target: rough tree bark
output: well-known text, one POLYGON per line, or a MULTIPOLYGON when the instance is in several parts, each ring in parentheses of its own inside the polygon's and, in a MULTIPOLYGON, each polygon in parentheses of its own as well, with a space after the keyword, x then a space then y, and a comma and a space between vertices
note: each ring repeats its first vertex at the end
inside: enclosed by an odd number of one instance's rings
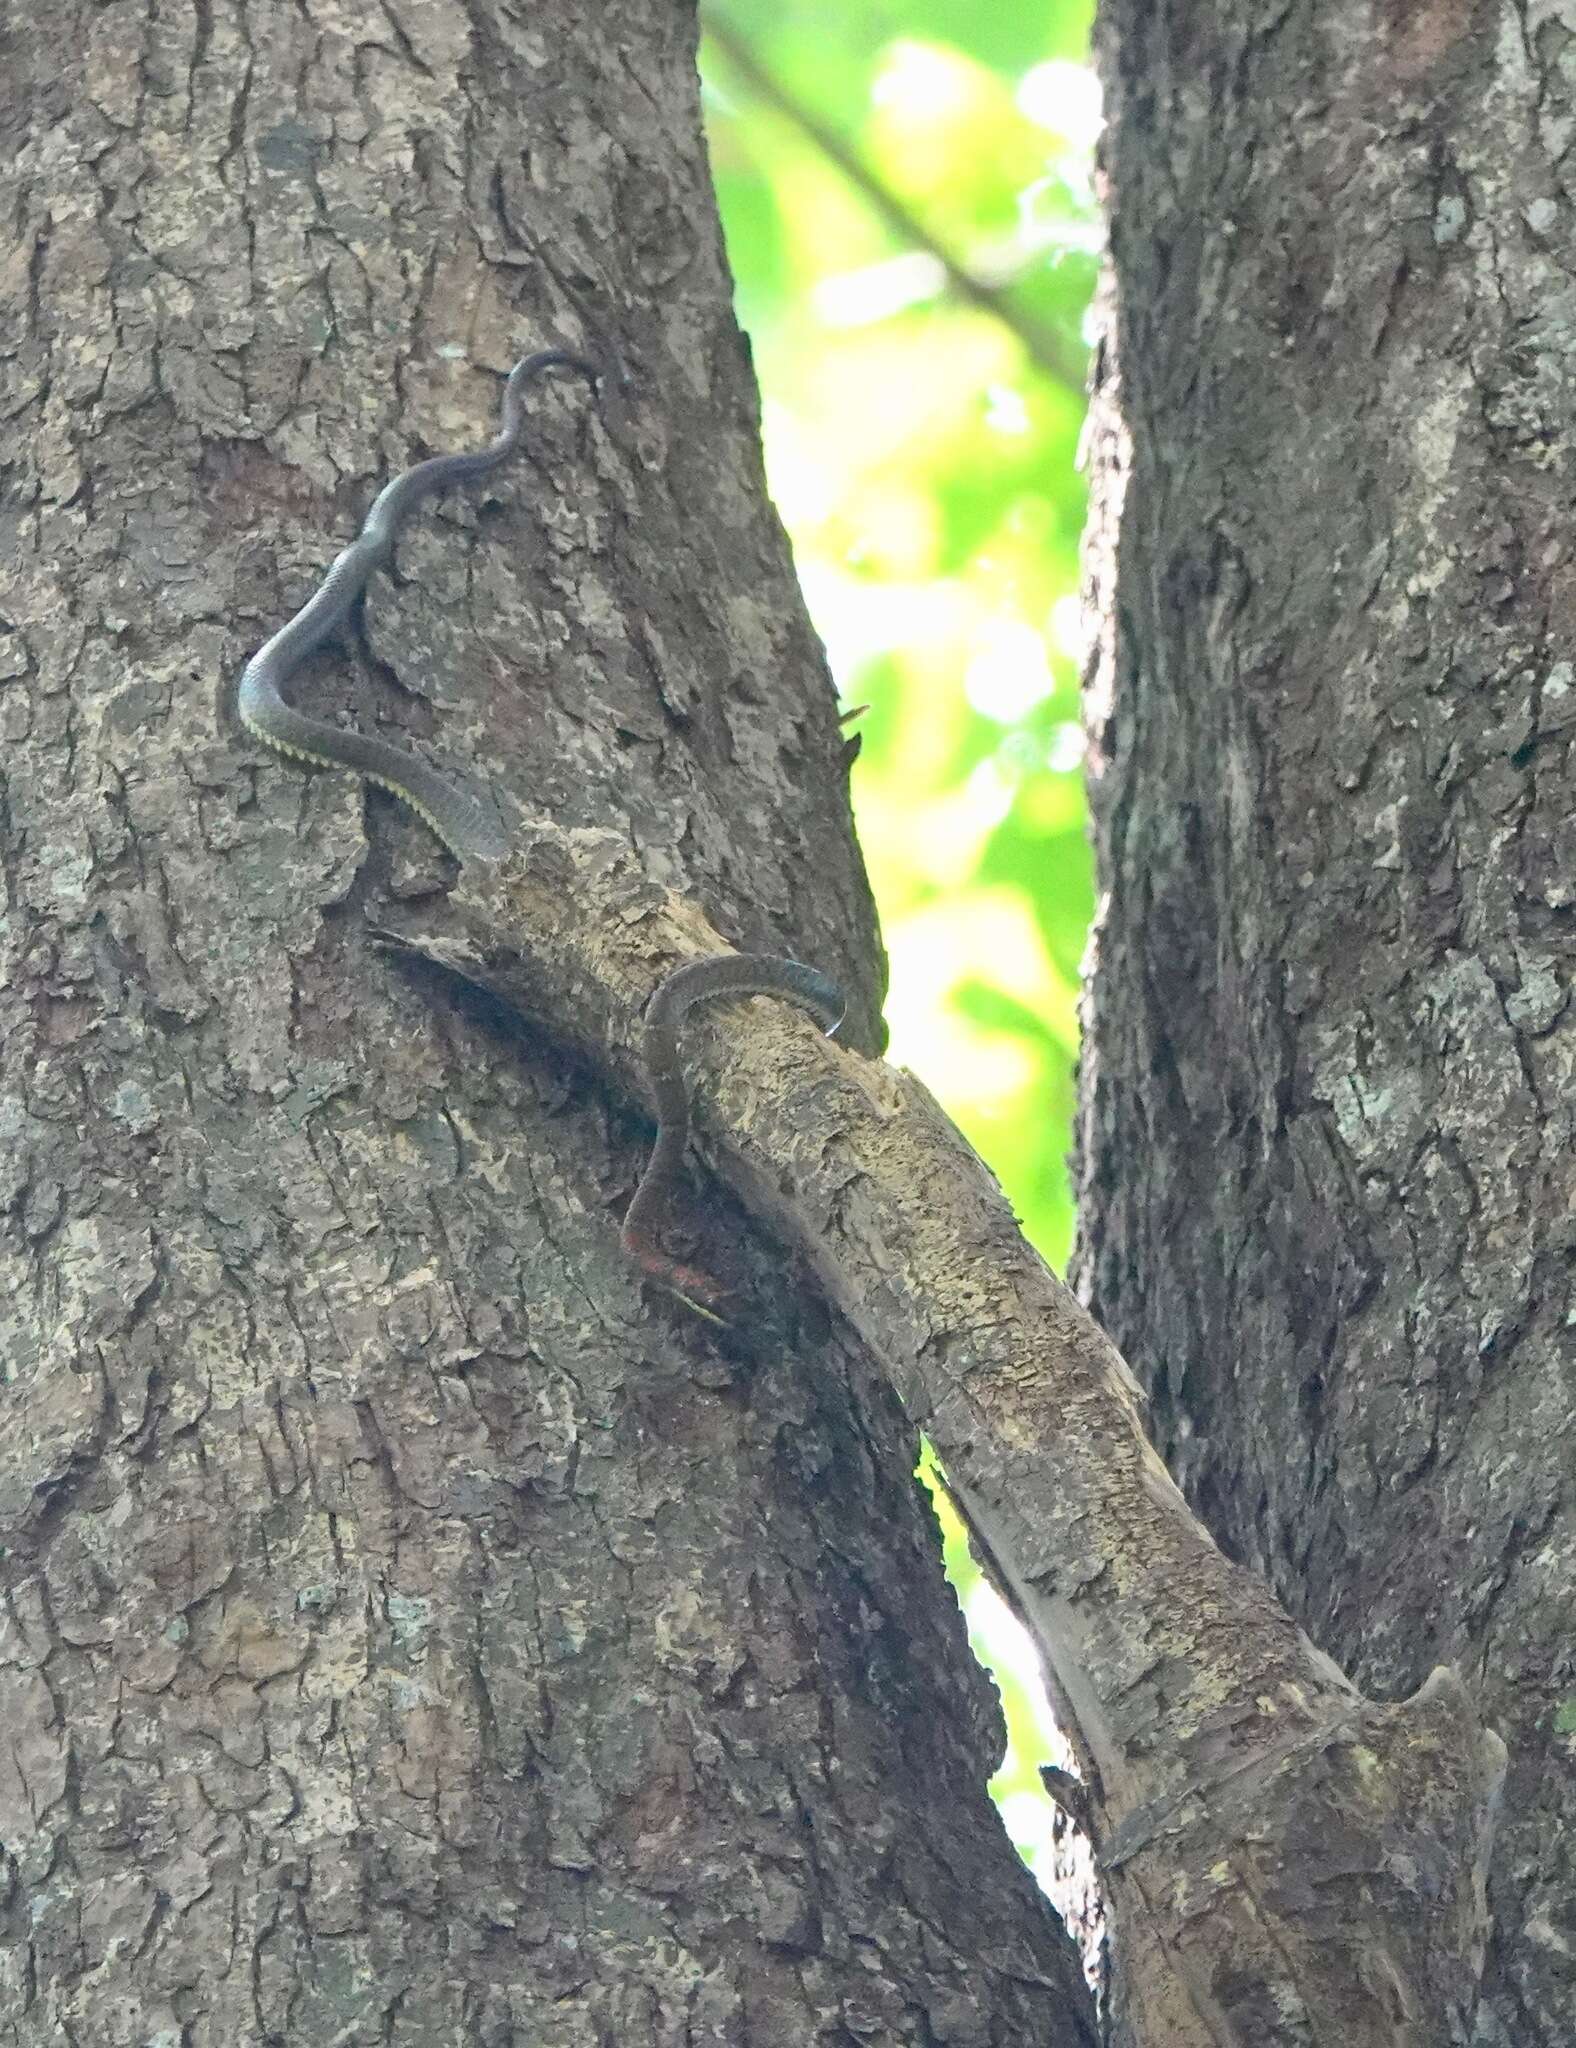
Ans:
POLYGON ((849 829, 833 703, 760 482, 752 386, 731 320, 699 140, 686 11, 391 4, 375 22, 296 4, 169 14, 136 0, 12 23, 0 73, 0 140, 20 166, 3 273, 6 448, 0 555, 5 756, 0 1449, 0 2022, 14 2043, 436 2043, 1090 2042, 1075 1961, 983 1804, 987 1722, 908 1472, 919 1418, 1046 1650, 1088 1764, 1125 1967, 1116 2022, 1134 2048, 1430 2047, 1466 2038, 1500 1751, 1449 1672, 1394 1708, 1374 1708, 1198 1526, 1141 1435, 1123 1362, 1017 1237, 1005 1205, 916 1084, 874 1063, 878 951, 849 829), (507 363, 547 339, 618 357, 632 386, 602 414, 571 392, 539 393, 529 459, 411 533, 350 657, 308 678, 309 700, 486 763, 516 836, 506 864, 456 877, 419 826, 349 785, 258 758, 225 723, 240 658, 308 592, 380 480, 418 451, 483 439, 507 363), (696 1209, 750 1319, 720 1335, 638 1293, 615 1242, 640 1145, 638 1006, 662 971, 728 943, 810 957, 851 988, 850 1050, 761 1005, 742 1030, 696 1032, 699 1122, 737 1203, 696 1209))
POLYGON ((770 1239, 715 1202, 705 1227, 753 1314, 720 1337, 633 1283, 616 1232, 650 1130, 630 1097, 456 982, 412 976, 370 931, 453 878, 422 826, 344 779, 298 775, 237 735, 227 703, 239 662, 308 593, 384 478, 417 455, 486 439, 506 367, 546 341, 618 352, 634 383, 616 441, 579 388, 535 392, 527 458, 418 520, 371 596, 362 645, 302 678, 309 707, 415 736, 565 827, 595 827, 737 943, 817 960, 852 991, 852 1043, 874 1050, 880 951, 850 834, 834 699, 761 484, 755 392, 730 305, 701 145, 688 7, 443 2, 124 4, 11 10, 0 41, 0 153, 9 181, 0 262, 0 726, 5 739, 0 1041, 0 2041, 22 2048, 676 2044, 1092 2042, 1079 1966, 984 1802, 997 1727, 946 1593, 899 1406, 770 1239))
POLYGON ((1569 515, 1576 349, 1569 147, 1576 110, 1576 13, 1551 4, 1325 5, 1267 10, 1250 0, 1106 0, 1102 29, 1118 314, 1102 409, 1097 576, 1108 628, 1090 701, 1103 914, 1086 1040, 1079 1289, 1147 1381, 1158 1443, 1207 1523, 1371 1693, 1400 1698, 1442 1657, 1460 1666, 1510 1747, 1506 1805, 1490 1881, 1495 1928, 1475 2042, 1551 2048, 1576 2036, 1576 1503, 1573 1493, 1573 1194, 1576 558, 1569 515))

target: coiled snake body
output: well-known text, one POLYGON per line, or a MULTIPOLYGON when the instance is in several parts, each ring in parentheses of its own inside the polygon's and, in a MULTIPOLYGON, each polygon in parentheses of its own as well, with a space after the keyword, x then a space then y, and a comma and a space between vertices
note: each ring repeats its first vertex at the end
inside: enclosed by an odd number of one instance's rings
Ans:
POLYGON ((815 969, 782 957, 727 954, 692 961, 667 977, 651 996, 645 1015, 643 1060, 658 1119, 657 1142, 623 1221, 622 1246, 646 1274, 710 1316, 727 1291, 704 1270, 675 1260, 662 1249, 655 1233, 678 1185, 690 1127, 689 1101, 678 1048, 678 1029, 686 1013, 696 1002, 714 997, 763 993, 787 997, 810 1011, 830 1035, 845 1015, 845 996, 835 983, 815 969))
POLYGON ((455 483, 479 477, 498 467, 517 448, 524 422, 523 389, 540 373, 554 366, 572 368, 596 383, 600 373, 595 364, 556 348, 535 353, 513 367, 504 387, 500 431, 483 450, 441 455, 415 465, 392 480, 377 496, 355 540, 339 554, 312 599, 247 662, 237 690, 237 713, 246 731, 288 757, 352 770, 389 789, 412 806, 460 860, 498 861, 508 849, 502 826, 477 795, 458 786, 415 755, 380 738, 340 729, 296 710, 283 699, 282 688, 301 663, 343 624, 377 568, 390 562, 401 524, 424 498, 455 483))

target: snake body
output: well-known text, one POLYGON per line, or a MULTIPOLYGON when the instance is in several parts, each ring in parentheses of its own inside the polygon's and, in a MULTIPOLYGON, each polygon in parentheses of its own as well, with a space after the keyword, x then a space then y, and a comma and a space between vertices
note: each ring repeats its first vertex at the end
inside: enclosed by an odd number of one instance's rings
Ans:
POLYGON ((306 659, 345 622, 376 569, 389 563, 401 525, 421 500, 453 484, 485 475, 500 465, 518 446, 524 422, 523 390, 539 373, 556 366, 574 369, 596 383, 598 366, 567 351, 540 350, 516 364, 505 381, 499 433, 483 450, 437 456, 414 465, 387 484, 374 501, 355 540, 338 555, 315 594, 247 663, 237 689, 237 712, 246 731, 287 757, 349 769, 393 791, 413 808, 460 860, 498 861, 508 845, 498 820, 474 793, 459 786, 409 751, 379 738, 341 729, 294 709, 283 697, 283 686, 306 659))
MULTIPOLYGON (((602 375, 597 365, 565 350, 537 351, 514 366, 505 382, 499 432, 484 449, 432 457, 399 474, 377 495, 354 541, 337 556, 314 595, 245 665, 237 691, 237 713, 246 731, 288 758, 349 769, 387 788, 407 802, 460 860, 498 861, 508 849, 498 821, 474 793, 459 786, 402 747, 307 716, 286 702, 282 689, 303 662, 343 625, 377 569, 390 562, 401 526, 420 501, 455 483, 486 475, 516 450, 524 426, 524 387, 549 367, 570 367, 596 384, 602 375)), ((669 1257, 656 1235, 677 1186, 690 1132, 690 1108, 678 1047, 678 1028, 694 1003, 711 997, 763 993, 785 996, 811 1011, 830 1033, 846 1008, 841 990, 817 970, 781 957, 724 955, 689 962, 657 988, 647 1007, 642 1051, 659 1124, 656 1143, 625 1217, 621 1242, 642 1271, 698 1306, 719 1303, 727 1291, 706 1272, 669 1257)))
POLYGON ((658 1119, 657 1140, 622 1225, 623 1247, 647 1275, 688 1300, 711 1310, 726 1297, 726 1291, 709 1273, 671 1258, 661 1247, 656 1232, 677 1185, 690 1131, 690 1106, 678 1048, 678 1030, 686 1013, 698 1001, 720 996, 764 993, 785 996, 809 1010, 829 1033, 835 1030, 845 1012, 845 998, 837 985, 817 970, 786 958, 725 954, 687 963, 661 983, 647 1004, 642 1055, 658 1119))

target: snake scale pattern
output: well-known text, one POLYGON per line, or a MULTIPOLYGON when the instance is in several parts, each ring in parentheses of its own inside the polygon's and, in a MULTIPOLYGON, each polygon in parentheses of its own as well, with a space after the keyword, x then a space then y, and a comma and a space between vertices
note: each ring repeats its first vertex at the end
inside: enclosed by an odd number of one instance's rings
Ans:
POLYGON ((399 474, 378 494, 355 540, 339 554, 312 598, 250 658, 240 678, 235 708, 246 731, 289 758, 353 771, 387 788, 410 804, 458 859, 497 862, 508 849, 500 822, 478 795, 458 785, 409 751, 379 738, 339 728, 294 709, 285 699, 282 689, 301 664, 342 626, 376 570, 390 562, 401 525, 422 500, 452 485, 485 475, 503 463, 519 445, 524 423, 524 389, 550 367, 572 368, 596 384, 601 374, 596 365, 572 353, 551 348, 526 357, 511 370, 504 387, 500 431, 484 450, 435 456, 399 474))

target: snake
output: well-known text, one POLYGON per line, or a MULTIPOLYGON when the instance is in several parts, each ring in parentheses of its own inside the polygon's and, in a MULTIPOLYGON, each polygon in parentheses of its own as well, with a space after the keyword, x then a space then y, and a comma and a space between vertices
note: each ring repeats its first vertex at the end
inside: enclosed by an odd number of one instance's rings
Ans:
POLYGON ((283 688, 302 663, 343 625, 377 569, 390 563, 401 525, 420 502, 451 485, 485 475, 503 463, 518 446, 524 426, 524 389, 553 366, 577 370, 595 386, 603 375, 598 365, 568 351, 548 348, 525 357, 511 369, 504 385, 499 433, 484 449, 433 456, 399 473, 376 497, 355 539, 335 559, 311 599, 249 659, 240 677, 235 704, 240 722, 250 734, 289 759, 350 770, 392 791, 412 808, 460 861, 497 862, 509 846, 501 824, 479 797, 405 749, 379 738, 341 729, 297 710, 284 699, 283 688))
POLYGON ((727 1299, 728 1290, 704 1269, 674 1259, 661 1246, 657 1230, 673 1202, 690 1133, 690 1104, 679 1053, 678 1032, 686 1013, 699 1001, 723 996, 769 994, 787 997, 812 1013, 830 1036, 845 1015, 846 1001, 840 988, 820 971, 793 960, 774 956, 720 954, 686 963, 661 982, 647 1003, 641 1055, 658 1121, 656 1141, 623 1221, 622 1247, 646 1275, 716 1321, 715 1309, 727 1299))
MULTIPOLYGON (((294 709, 284 698, 283 688, 305 660, 343 625, 377 569, 390 563, 401 526, 420 502, 449 486, 487 474, 513 454, 524 430, 524 388, 550 367, 573 368, 597 386, 604 376, 600 366, 567 350, 546 349, 525 357, 510 370, 504 386, 499 432, 484 449, 434 456, 399 473, 375 498, 355 539, 336 557, 315 593, 248 661, 239 680, 235 708, 246 731, 288 759, 347 769, 392 791, 410 806, 460 861, 497 862, 507 853, 508 838, 480 798, 407 750, 375 737, 339 728, 294 709)), ((784 957, 725 954, 688 962, 662 981, 647 1004, 642 1056, 658 1122, 657 1138, 621 1227, 622 1246, 643 1272, 710 1316, 728 1291, 704 1269, 675 1260, 661 1246, 658 1233, 676 1193, 690 1134, 690 1104, 678 1047, 678 1031, 688 1010, 699 1001, 728 995, 775 994, 793 1000, 815 1015, 829 1035, 843 1019, 846 1005, 841 989, 819 971, 784 957)))

